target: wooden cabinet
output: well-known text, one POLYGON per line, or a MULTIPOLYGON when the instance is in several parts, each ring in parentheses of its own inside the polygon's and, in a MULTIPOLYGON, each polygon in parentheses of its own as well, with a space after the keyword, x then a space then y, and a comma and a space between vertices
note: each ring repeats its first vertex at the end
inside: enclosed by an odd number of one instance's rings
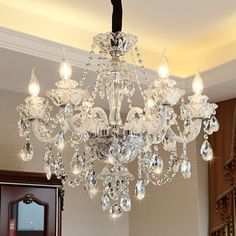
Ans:
POLYGON ((214 153, 214 160, 210 162, 209 171, 210 214, 210 236, 236 236, 236 167, 236 99, 230 100, 218 103, 219 107, 217 111, 217 117, 219 121, 220 125, 220 130, 211 137, 211 143, 213 147, 214 153))
POLYGON ((48 182, 44 174, 36 173, 17 172, 5 171, 0 171, 0 236, 61 236, 61 213, 63 206, 63 199, 64 191, 63 193, 61 182, 54 177, 48 182))

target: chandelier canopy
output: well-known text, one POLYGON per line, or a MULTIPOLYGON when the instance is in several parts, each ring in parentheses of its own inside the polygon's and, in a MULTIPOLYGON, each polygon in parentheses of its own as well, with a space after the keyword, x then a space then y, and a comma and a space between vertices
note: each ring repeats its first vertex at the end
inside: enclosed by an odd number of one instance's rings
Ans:
POLYGON ((43 158, 43 167, 47 178, 50 179, 53 172, 65 185, 73 187, 83 184, 85 190, 92 199, 98 191, 98 185, 101 185, 102 191, 101 203, 103 211, 107 211, 114 217, 121 216, 123 212, 131 211, 130 182, 136 179, 135 193, 137 198, 141 200, 145 197, 145 189, 148 184, 162 185, 172 181, 176 174, 180 171, 185 179, 191 178, 191 166, 187 151, 187 145, 197 137, 203 128, 204 140, 200 152, 203 159, 209 162, 213 157, 213 152, 207 137, 218 130, 219 124, 215 116, 217 105, 208 102, 208 96, 202 95, 203 89, 203 82, 198 72, 193 82, 193 95, 188 97, 188 102, 185 102, 185 91, 176 87, 176 82, 169 77, 169 71, 167 59, 163 56, 158 72, 159 76, 153 81, 149 80, 149 75, 143 65, 140 52, 136 44, 138 40, 136 36, 122 32, 122 7, 121 0, 111 0, 114 8, 113 15, 112 32, 98 35, 94 37, 91 51, 81 79, 79 82, 72 79, 72 68, 64 53, 60 67, 60 80, 55 84, 56 88, 47 92, 48 100, 39 96, 40 87, 33 68, 29 89, 30 96, 25 99, 25 103, 17 107, 20 117, 18 124, 19 133, 26 141, 20 154, 23 161, 30 161, 33 157, 34 149, 31 143, 31 131, 37 138, 47 146, 43 158), (84 83, 94 58, 98 58, 94 88, 90 92, 85 88, 84 83), (63 152, 65 146, 75 150, 68 168, 64 165, 63 152), (108 101, 109 107, 108 112, 96 105, 95 99, 99 97, 108 101), (142 108, 133 105, 134 93, 140 93, 144 104, 142 108), (137 165, 137 178, 129 171, 127 164, 136 161, 137 165), (126 55, 130 53, 139 66, 131 66, 125 62, 126 55), (129 110, 126 116, 121 114, 121 107, 125 99, 128 101, 129 110), (98 161, 104 164, 103 168, 97 176, 95 165, 98 161), (141 75, 146 81, 145 90, 139 79, 141 75), (94 53, 97 47, 99 51, 98 56, 94 53))

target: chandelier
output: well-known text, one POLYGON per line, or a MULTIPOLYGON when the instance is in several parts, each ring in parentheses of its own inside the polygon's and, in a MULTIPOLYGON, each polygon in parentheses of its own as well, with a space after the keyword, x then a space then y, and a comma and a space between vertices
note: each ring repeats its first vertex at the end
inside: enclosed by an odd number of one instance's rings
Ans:
POLYGON ((213 152, 207 136, 219 130, 219 124, 215 116, 217 105, 208 101, 208 96, 202 95, 203 89, 203 82, 198 72, 193 81, 193 95, 185 98, 185 91, 176 87, 176 81, 170 78, 167 58, 163 56, 158 71, 158 78, 150 81, 148 72, 144 67, 139 49, 136 45, 138 37, 122 32, 122 7, 121 0, 112 0, 113 7, 112 32, 97 35, 94 38, 90 54, 82 76, 79 82, 72 79, 72 69, 69 61, 64 54, 60 66, 60 80, 55 84, 56 88, 47 92, 48 99, 39 96, 40 87, 33 68, 29 89, 30 96, 25 99, 25 103, 17 107, 20 117, 18 124, 19 135, 26 140, 20 155, 23 161, 30 161, 33 157, 34 149, 31 143, 31 132, 40 141, 45 143, 46 148, 43 158, 43 167, 48 180, 53 173, 65 185, 75 187, 83 184, 85 190, 92 199, 98 191, 98 185, 102 190, 101 204, 103 210, 108 212, 114 217, 121 216, 123 212, 131 211, 130 182, 136 179, 135 191, 136 197, 140 200, 145 197, 145 189, 148 184, 161 185, 171 182, 179 171, 186 180, 191 177, 191 165, 188 155, 187 144, 196 139, 202 128, 204 135, 204 141, 200 150, 202 158, 206 161, 210 161, 213 157, 213 152), (85 81, 91 65, 95 60, 97 64, 93 90, 91 91, 85 88, 85 81), (67 167, 64 162, 63 151, 66 147, 75 151, 67 167), (107 101, 110 109, 107 111, 96 105, 95 99, 99 97, 107 101), (144 106, 140 107, 134 106, 134 94, 141 94, 144 106), (128 170, 128 163, 136 161, 137 178, 128 170), (130 66, 125 60, 129 53, 137 62, 137 66, 130 66), (121 107, 126 99, 129 109, 127 115, 122 115, 121 107), (96 174, 96 162, 103 162, 103 168, 96 174), (141 82, 140 76, 146 80, 146 88, 141 82))

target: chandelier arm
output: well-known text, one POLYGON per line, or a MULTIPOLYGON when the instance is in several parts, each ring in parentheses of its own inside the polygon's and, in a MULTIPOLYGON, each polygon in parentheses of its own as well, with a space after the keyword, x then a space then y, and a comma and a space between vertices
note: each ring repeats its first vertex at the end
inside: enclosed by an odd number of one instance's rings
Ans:
POLYGON ((202 125, 202 121, 201 119, 198 119, 194 120, 190 128, 189 129, 191 130, 191 134, 187 136, 182 137, 178 135, 170 128, 168 131, 174 138, 177 142, 182 144, 185 143, 189 143, 193 141, 199 134, 201 130, 202 125))
POLYGON ((112 23, 112 32, 114 33, 121 32, 122 30, 122 14, 123 16, 122 1, 120 0, 111 0, 111 2, 113 6, 112 23))
POLYGON ((79 114, 77 114, 67 119, 67 124, 69 128, 69 130, 73 133, 77 135, 80 135, 87 132, 89 125, 90 127, 91 121, 92 120, 88 119, 87 122, 83 122, 83 125, 79 127, 79 128, 74 125, 74 124, 77 120, 81 119, 81 115, 79 114))

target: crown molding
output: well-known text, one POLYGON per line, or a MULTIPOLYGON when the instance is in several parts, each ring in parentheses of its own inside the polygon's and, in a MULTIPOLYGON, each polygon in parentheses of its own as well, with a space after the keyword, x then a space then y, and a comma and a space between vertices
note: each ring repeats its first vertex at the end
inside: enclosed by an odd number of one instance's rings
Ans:
POLYGON ((89 53, 85 51, 78 48, 72 47, 55 42, 29 35, 24 33, 18 32, 1 27, 0 28, 0 47, 11 50, 30 55, 38 57, 49 60, 60 62, 62 55, 62 49, 65 48, 67 56, 70 60, 72 65, 80 68, 84 66, 87 60, 89 53))

